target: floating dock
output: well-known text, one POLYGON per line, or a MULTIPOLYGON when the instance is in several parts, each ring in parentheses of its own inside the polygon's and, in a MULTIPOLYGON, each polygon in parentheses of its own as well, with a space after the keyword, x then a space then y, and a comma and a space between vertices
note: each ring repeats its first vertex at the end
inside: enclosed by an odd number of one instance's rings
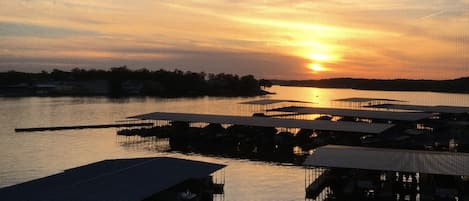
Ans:
POLYGON ((65 130, 84 129, 91 129, 106 128, 110 128, 131 127, 152 126, 155 124, 146 122, 147 123, 131 123, 111 124, 91 125, 86 125, 66 126, 46 127, 25 128, 15 128, 15 132, 28 132, 49 131, 65 130))
POLYGON ((291 106, 289 107, 285 107, 273 109, 268 111, 287 112, 299 114, 319 114, 339 116, 346 117, 354 117, 376 119, 387 120, 410 121, 416 121, 429 118, 434 115, 430 113, 420 112, 399 112, 385 111, 363 110, 354 109, 332 108, 310 107, 303 107, 291 106))
POLYGON ((306 185, 315 179, 306 189, 306 195, 313 199, 317 197, 325 185, 329 185, 329 192, 318 200, 326 200, 330 198, 337 201, 346 200, 400 200, 395 197, 407 197, 411 200, 418 200, 419 196, 423 200, 469 200, 469 183, 467 179, 469 175, 469 153, 464 153, 397 149, 327 145, 316 149, 313 155, 308 156, 304 164, 310 168, 305 177, 306 185), (328 183, 322 169, 334 171, 332 175, 340 179, 328 183))
POLYGON ((372 123, 345 122, 345 121, 338 122, 322 120, 309 120, 287 119, 283 119, 263 117, 234 116, 226 115, 200 114, 156 112, 154 113, 145 114, 129 117, 129 118, 145 120, 158 120, 177 121, 195 123, 213 123, 226 124, 252 126, 267 127, 293 128, 317 130, 332 131, 345 132, 360 133, 379 134, 389 129, 394 126, 394 124, 372 123))
POLYGON ((435 105, 437 106, 414 105, 398 104, 374 104, 366 107, 375 108, 387 109, 402 110, 406 110, 419 111, 437 113, 456 114, 460 114, 469 113, 469 107, 459 106, 435 105))
POLYGON ((469 176, 469 153, 450 152, 430 151, 378 148, 334 145, 327 145, 316 149, 314 154, 308 157, 304 163, 306 166, 342 168, 358 169, 382 171, 408 172, 443 175, 464 176, 469 176))

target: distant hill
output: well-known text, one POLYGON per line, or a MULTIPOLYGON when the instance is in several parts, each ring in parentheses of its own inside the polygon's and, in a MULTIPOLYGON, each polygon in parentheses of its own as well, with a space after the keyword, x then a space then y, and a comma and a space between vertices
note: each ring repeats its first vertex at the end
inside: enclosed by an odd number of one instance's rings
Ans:
POLYGON ((386 80, 382 79, 368 79, 346 78, 339 78, 315 80, 271 80, 272 84, 284 86, 300 86, 309 87, 332 88, 346 88, 368 90, 404 91, 423 91, 440 92, 463 93, 469 93, 469 77, 460 78, 451 80, 421 80, 399 79, 386 80))

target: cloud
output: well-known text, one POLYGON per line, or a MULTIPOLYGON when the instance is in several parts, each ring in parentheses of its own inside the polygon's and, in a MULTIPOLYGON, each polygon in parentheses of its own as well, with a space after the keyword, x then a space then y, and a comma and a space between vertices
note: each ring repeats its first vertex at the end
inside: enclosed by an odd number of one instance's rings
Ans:
MULTIPOLYGON (((155 58, 150 57, 146 58, 128 56, 118 57, 107 57, 95 58, 77 57, 69 56, 55 57, 46 55, 42 57, 33 56, 11 57, 0 57, 0 70, 10 70, 11 68, 20 69, 27 69, 33 66, 37 66, 31 71, 41 71, 44 67, 51 68, 57 68, 70 69, 75 67, 94 68, 98 67, 105 68, 116 66, 126 65, 135 69, 139 68, 160 69, 160 68, 171 69, 177 68, 182 70, 201 71, 219 73, 224 72, 242 74, 254 74, 263 77, 278 78, 282 77, 292 79, 297 78, 304 78, 309 75, 304 70, 305 65, 308 61, 301 58, 285 55, 281 55, 261 53, 231 52, 204 52, 177 50, 167 50, 163 51, 154 49, 150 52, 162 53, 166 53, 170 52, 175 55, 171 57, 155 58), (295 76, 302 73, 302 77, 295 76), (290 70, 285 71, 286 67, 290 70)), ((125 50, 129 55, 132 50, 125 50)), ((124 50, 116 50, 120 52, 124 50)))
POLYGON ((77 30, 65 28, 40 25, 28 24, 23 23, 5 22, 0 22, 0 37, 7 37, 11 36, 20 37, 59 37, 91 35, 96 35, 99 33, 89 31, 77 30))
POLYGON ((78 2, 71 0, 25 0, 19 1, 4 1, 0 7, 0 65, 2 69, 13 68, 37 70, 39 68, 83 66, 92 68, 113 66, 126 64, 131 67, 168 68, 176 67, 196 71, 231 72, 286 79, 296 78, 301 79, 316 77, 358 76, 376 78, 405 77, 412 78, 439 77, 467 74, 467 38, 469 34, 467 27, 469 2, 465 0, 441 0, 423 3, 419 0, 376 0, 372 1, 330 0, 313 1, 309 0, 212 0, 182 1, 162 0, 158 1, 144 0, 133 1, 117 0, 83 0, 78 2), (305 66, 314 61, 309 57, 315 54, 328 56, 335 59, 320 64, 331 70, 312 75, 305 66))

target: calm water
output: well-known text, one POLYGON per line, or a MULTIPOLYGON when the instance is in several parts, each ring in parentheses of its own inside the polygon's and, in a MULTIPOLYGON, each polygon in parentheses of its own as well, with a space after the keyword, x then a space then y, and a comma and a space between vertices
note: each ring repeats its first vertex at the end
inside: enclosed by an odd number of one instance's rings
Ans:
MULTIPOLYGON (((110 123, 132 115, 157 111, 248 115, 252 110, 259 108, 242 105, 236 103, 259 98, 200 98, 182 99, 135 98, 115 100, 104 98, 0 98, 0 123, 2 130, 0 134, 0 187, 14 184, 49 175, 73 167, 106 159, 149 156, 167 156, 227 164, 225 171, 226 176, 225 197, 226 201, 257 200, 304 200, 304 169, 286 164, 278 164, 235 159, 231 159, 159 152, 155 144, 146 140, 122 138, 115 135, 116 129, 79 130, 30 133, 14 133, 14 127, 25 127, 110 123)), ((293 87, 283 87, 275 86, 269 90, 278 93, 266 97, 277 99, 291 99, 315 102, 314 106, 347 106, 330 100, 349 97, 368 97, 397 99, 406 101, 410 104, 437 105, 452 105, 469 106, 469 95, 423 92, 399 92, 369 91, 345 89, 328 89, 293 87)))

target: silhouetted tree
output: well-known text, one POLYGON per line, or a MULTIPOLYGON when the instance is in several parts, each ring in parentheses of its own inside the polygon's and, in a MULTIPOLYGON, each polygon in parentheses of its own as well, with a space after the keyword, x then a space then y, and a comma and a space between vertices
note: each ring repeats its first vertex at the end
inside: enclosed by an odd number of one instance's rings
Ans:
POLYGON ((273 84, 272 83, 270 80, 262 79, 260 79, 259 82, 259 86, 264 87, 272 87, 273 84))
POLYGON ((128 87, 133 84, 141 86, 140 95, 160 96, 165 97, 194 96, 210 95, 215 96, 239 96, 258 95, 263 93, 260 87, 260 82, 250 75, 240 77, 236 75, 222 73, 218 74, 207 74, 204 72, 194 72, 188 71, 184 72, 180 70, 169 71, 161 69, 155 71, 151 71, 145 68, 134 70, 128 69, 127 66, 114 67, 109 70, 105 70, 73 68, 70 72, 55 69, 51 72, 43 71, 40 73, 24 73, 12 71, 0 73, 0 85, 9 85, 21 83, 27 83, 49 81, 56 81, 85 82, 93 80, 104 80, 109 82, 110 92, 110 96, 119 96, 126 95, 124 84, 128 87))

